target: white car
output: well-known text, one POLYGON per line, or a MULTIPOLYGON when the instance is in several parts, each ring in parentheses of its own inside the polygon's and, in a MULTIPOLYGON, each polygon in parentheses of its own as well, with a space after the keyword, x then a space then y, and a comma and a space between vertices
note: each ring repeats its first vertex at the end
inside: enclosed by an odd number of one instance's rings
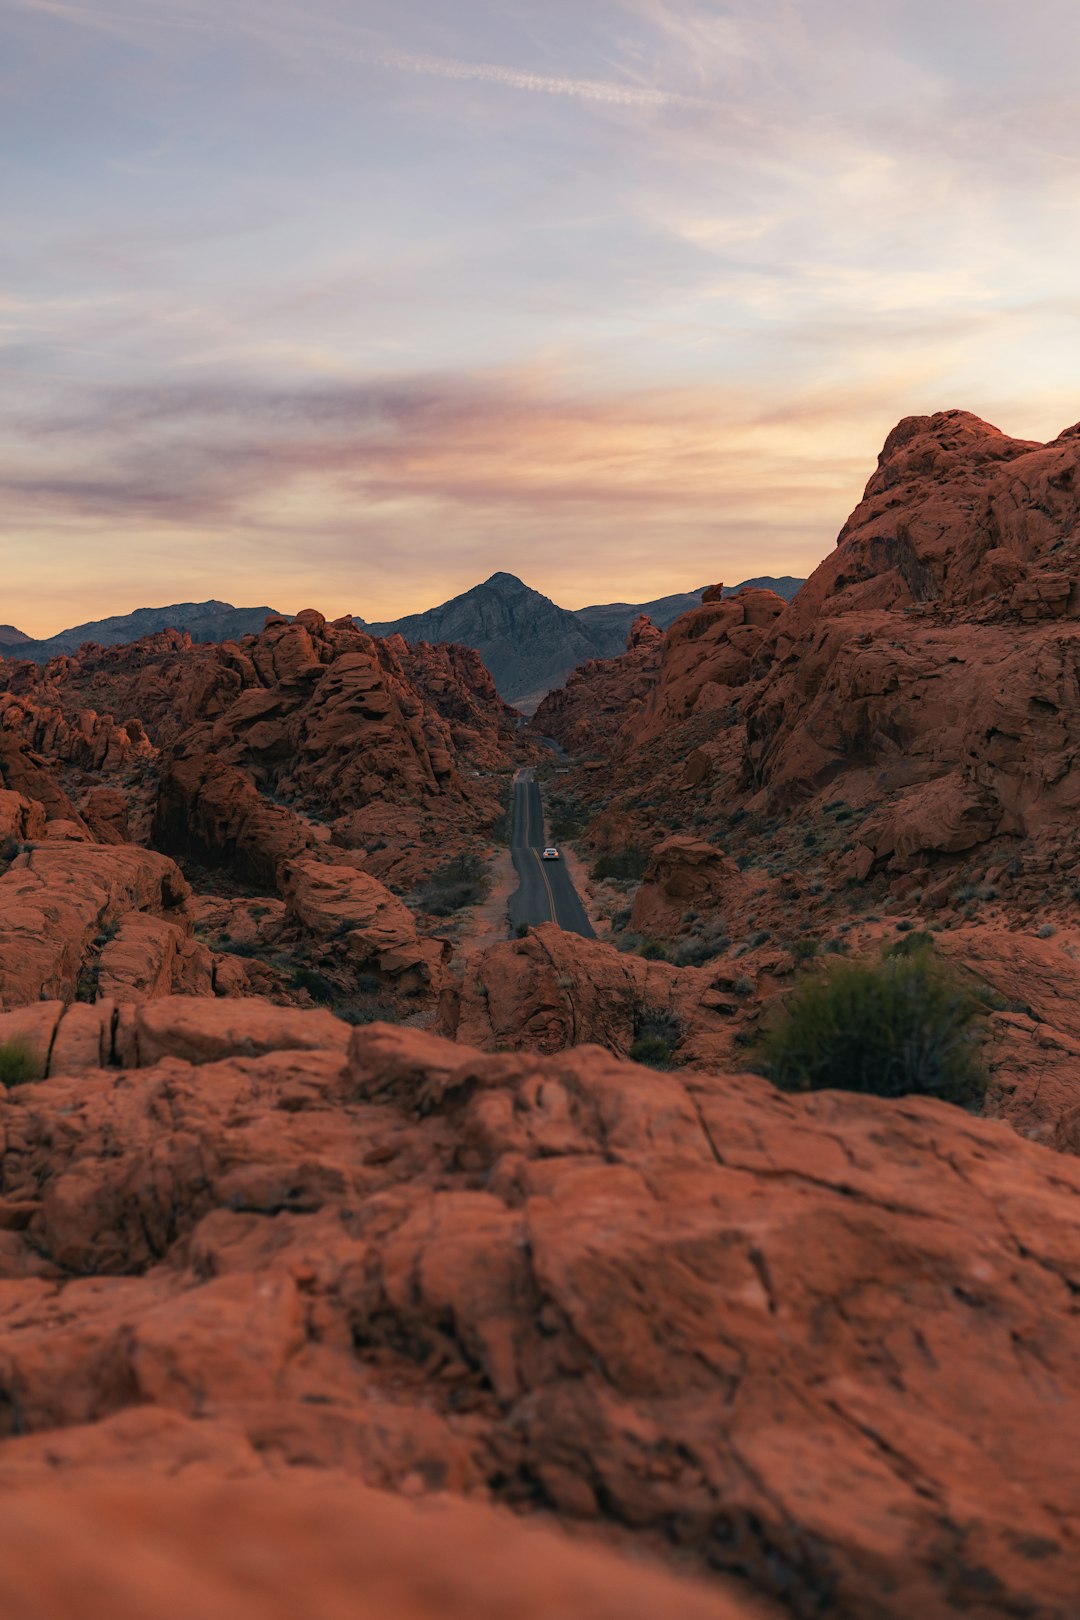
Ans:
POLYGON ((541 858, 545 861, 557 860, 561 859, 559 850, 554 847, 548 847, 543 850, 541 858))

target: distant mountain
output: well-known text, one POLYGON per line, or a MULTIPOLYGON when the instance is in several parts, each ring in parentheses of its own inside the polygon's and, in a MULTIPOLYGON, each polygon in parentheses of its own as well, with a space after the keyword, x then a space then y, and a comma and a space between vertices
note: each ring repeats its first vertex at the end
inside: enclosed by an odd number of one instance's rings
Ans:
POLYGON ((534 699, 533 706, 577 664, 597 655, 594 641, 574 613, 560 607, 510 574, 502 572, 439 607, 391 622, 362 625, 370 635, 387 636, 398 633, 409 643, 451 641, 477 649, 491 673, 502 698, 521 708, 534 699))
POLYGON ((660 630, 666 630, 678 617, 699 605, 705 586, 695 591, 671 595, 646 603, 637 605, 622 603, 592 606, 573 611, 576 617, 586 628, 597 649, 593 656, 613 657, 623 652, 629 630, 635 619, 644 612, 660 630))
POLYGON ((33 640, 8 627, 0 627, 0 656, 15 656, 43 662, 59 654, 76 652, 86 642, 107 646, 125 644, 161 630, 170 628, 189 631, 195 642, 218 642, 261 630, 267 616, 275 611, 268 607, 238 608, 224 602, 212 600, 202 603, 183 603, 160 608, 143 608, 127 614, 90 622, 62 631, 47 639, 33 640))
MULTIPOLYGON (((644 612, 660 629, 667 629, 675 619, 699 604, 704 589, 671 595, 642 604, 617 603, 565 610, 511 574, 502 572, 441 606, 391 622, 359 624, 371 634, 382 637, 398 633, 408 642, 456 641, 477 650, 492 673, 501 697, 530 715, 549 690, 561 686, 571 671, 587 659, 612 657, 623 651, 632 621, 644 612)), ((789 601, 804 581, 787 577, 755 579, 742 583, 772 589, 789 601)), ((726 595, 741 589, 741 585, 728 588, 726 595)))

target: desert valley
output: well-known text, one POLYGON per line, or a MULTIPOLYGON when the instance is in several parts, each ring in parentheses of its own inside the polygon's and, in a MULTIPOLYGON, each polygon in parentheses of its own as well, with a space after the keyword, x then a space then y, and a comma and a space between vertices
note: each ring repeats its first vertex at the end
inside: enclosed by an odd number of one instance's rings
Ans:
POLYGON ((116 1619, 299 1615, 311 1563, 325 1571, 325 1617, 812 1620, 1074 1620, 1080 1584, 1080 428, 1034 443, 954 409, 899 422, 835 546, 812 575, 568 612, 503 573, 442 609, 389 624, 199 604, 200 616, 53 648, 9 626, 0 633, 0 1552, 19 1617, 76 1615, 87 1582, 116 1619), (918 1015, 898 1033, 875 1022, 866 984, 913 987, 918 1015), (809 1028, 823 986, 849 985, 848 1044, 809 1028), (273 1559, 244 1562, 254 1521, 275 1527, 273 1559))

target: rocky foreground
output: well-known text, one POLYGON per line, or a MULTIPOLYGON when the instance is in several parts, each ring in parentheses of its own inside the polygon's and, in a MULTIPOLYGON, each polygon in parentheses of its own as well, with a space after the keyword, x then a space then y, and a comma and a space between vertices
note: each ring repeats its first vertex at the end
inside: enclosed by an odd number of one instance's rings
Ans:
POLYGON ((0 1447, 5 1533, 30 1614, 80 1613, 79 1583, 93 1575, 123 1615, 183 1565, 178 1592, 206 1613, 290 1613, 305 1558, 328 1563, 329 1613, 750 1616, 757 1593, 793 1616, 1070 1615, 1079 1589, 1080 1468, 1071 1418, 1080 1392, 1080 1166, 944 1104, 824 1094, 794 1101, 753 1077, 658 1074, 587 1047, 546 1059, 491 1055, 388 1024, 353 1030, 326 1014, 174 996, 119 1015, 138 1031, 116 1070, 77 1060, 1 1098, 0 1373, 6 1438, 0 1447), (620 1560, 633 1548, 692 1575, 733 1577, 735 1588, 672 1585, 620 1560), (507 1525, 498 1508, 572 1528, 576 1544, 542 1542, 507 1525), (64 1544, 63 1570, 33 1555, 47 1535, 64 1544), (274 1549, 250 1568, 243 1549, 265 1533, 274 1549))

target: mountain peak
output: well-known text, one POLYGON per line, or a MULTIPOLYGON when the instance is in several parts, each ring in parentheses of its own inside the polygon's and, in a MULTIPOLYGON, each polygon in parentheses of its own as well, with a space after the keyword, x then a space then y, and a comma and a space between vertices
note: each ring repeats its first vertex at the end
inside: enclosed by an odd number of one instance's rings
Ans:
POLYGON ((495 590, 503 594, 514 594, 530 590, 521 579, 509 572, 499 571, 490 576, 483 584, 483 588, 495 590))

